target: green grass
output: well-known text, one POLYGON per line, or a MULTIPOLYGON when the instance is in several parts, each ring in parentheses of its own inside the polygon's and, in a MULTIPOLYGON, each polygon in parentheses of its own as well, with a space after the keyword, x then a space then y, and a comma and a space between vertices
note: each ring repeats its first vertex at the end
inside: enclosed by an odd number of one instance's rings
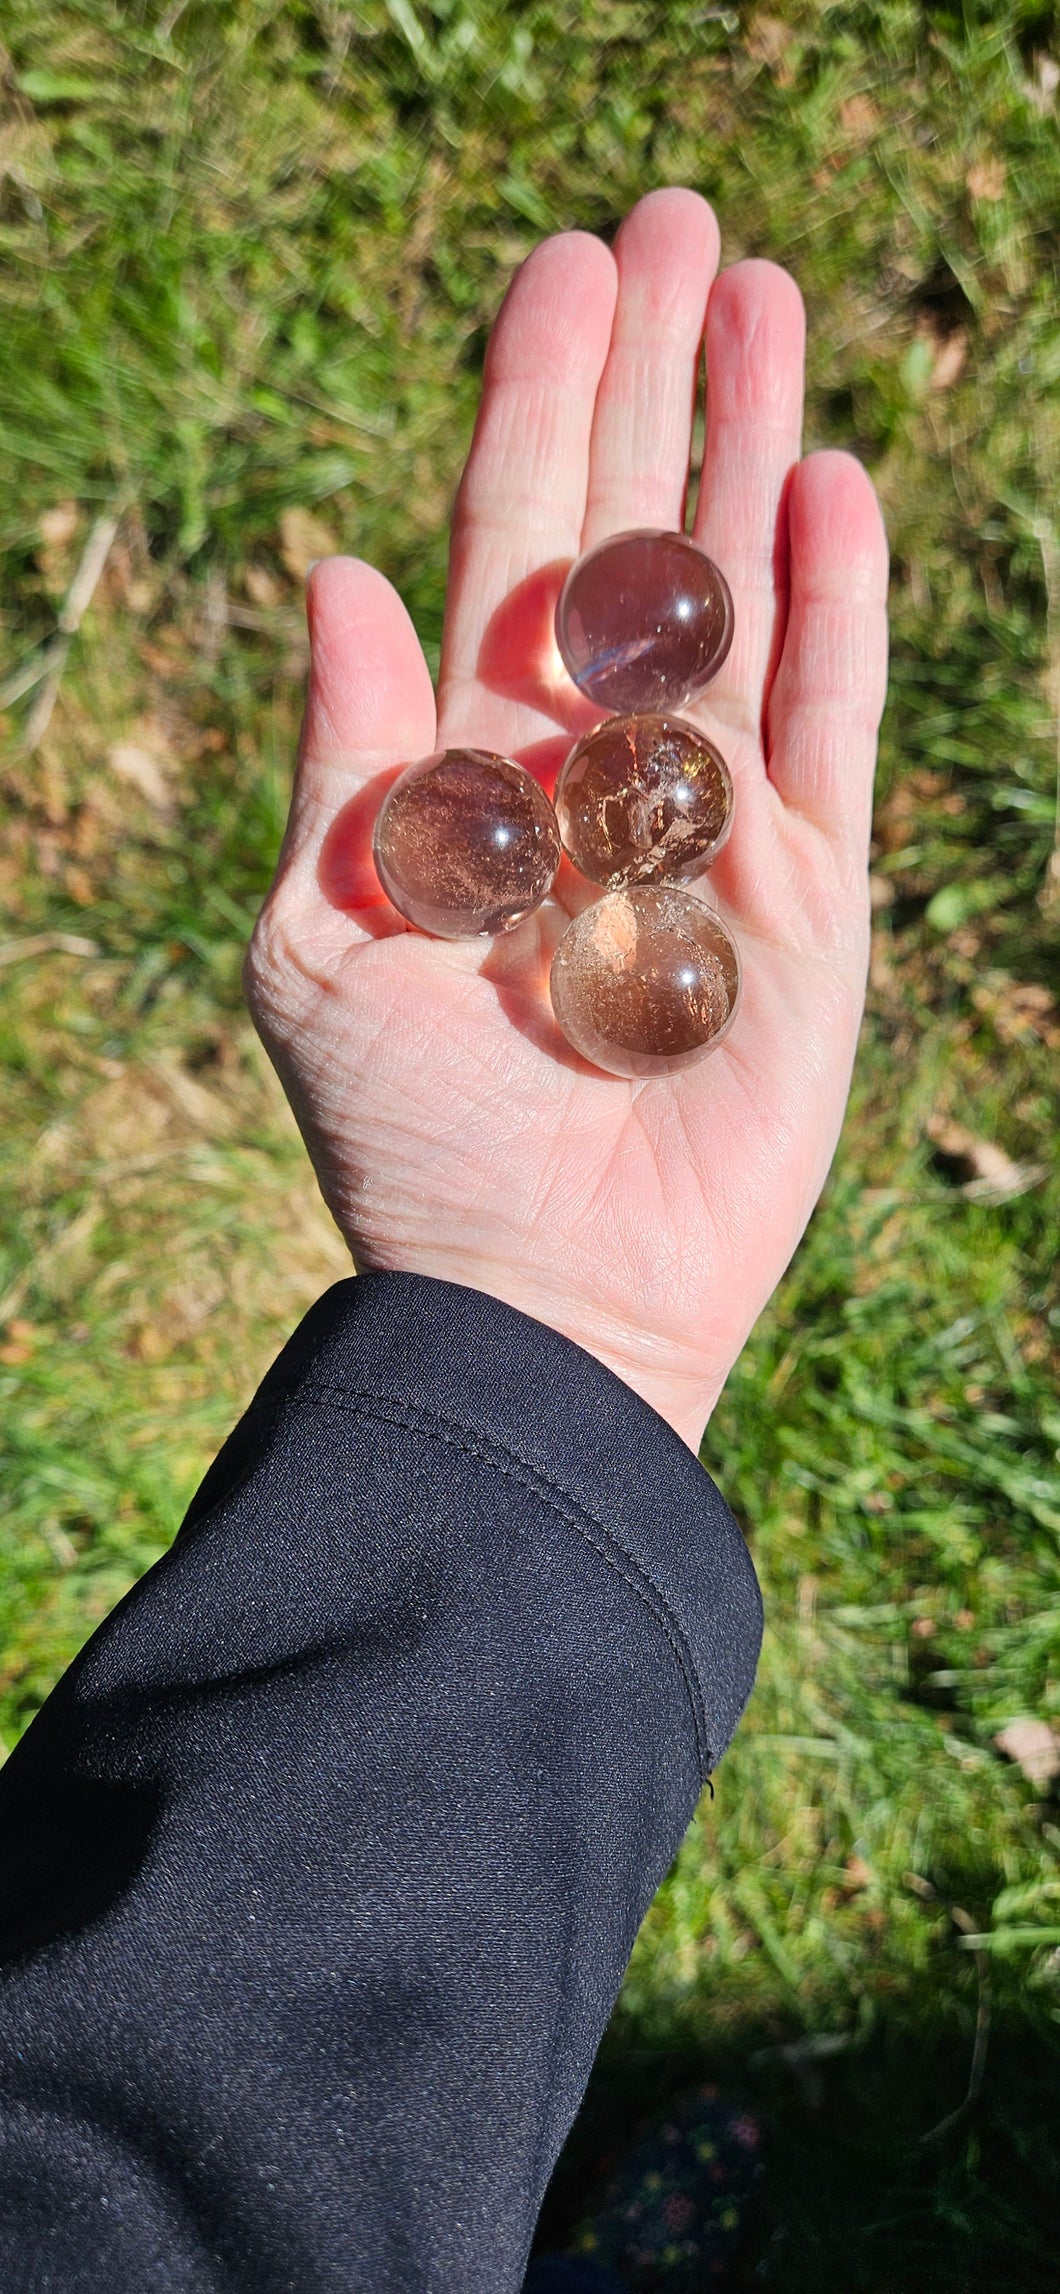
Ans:
POLYGON ((806 294, 811 332, 808 437, 862 452, 882 493, 894 551, 894 655, 874 858, 877 928, 869 1013, 843 1149, 824 1202, 710 1429, 705 1456, 750 1530, 770 1615, 753 1711, 646 1925, 589 2101, 549 2201, 552 2231, 576 2214, 602 2153, 653 2099, 705 2066, 752 2100, 766 2124, 769 2166, 744 2278, 795 2293, 1053 2286, 1060 2009, 1060 1803, 998 1756, 995 1734, 1018 1716, 1059 1717, 1060 1186, 1054 1173, 1060 960, 1049 870, 1055 835, 1060 636, 1057 12, 1049 7, 796 6, 777 11, 375 0, 191 0, 183 10, 105 0, 7 0, 5 179, 0 190, 1 686, 37 659, 96 516, 120 516, 119 538, 35 754, 23 742, 39 683, 6 708, 4 940, 73 934, 96 952, 38 951, 0 969, 6 1116, 0 1273, 0 1730, 11 1743, 88 1630, 169 1539, 200 1473, 301 1308, 345 1263, 239 1004, 239 953, 280 839, 304 662, 299 593, 280 519, 301 508, 399 583, 430 652, 439 637, 448 505, 472 423, 484 337, 512 266, 544 230, 573 223, 608 232, 639 192, 688 181, 716 199, 728 258, 755 251, 789 262, 806 294), (1039 1173, 1022 1193, 978 1200, 936 1120, 945 1118, 1039 1173), (120 742, 156 760, 167 801, 142 798, 108 761, 120 742))

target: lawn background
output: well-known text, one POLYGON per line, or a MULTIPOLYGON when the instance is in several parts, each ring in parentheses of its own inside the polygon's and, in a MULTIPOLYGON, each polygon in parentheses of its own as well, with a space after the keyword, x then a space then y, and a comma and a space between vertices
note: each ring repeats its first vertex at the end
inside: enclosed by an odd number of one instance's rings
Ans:
POLYGON ((859 451, 881 490, 894 552, 894 651, 873 862, 876 925, 869 1008, 845 1138, 821 1210, 710 1425, 703 1455, 750 1532, 770 1620, 754 1708, 649 1919, 546 2220, 562 2234, 610 2143, 689 2074, 716 2073, 764 2119, 769 2170, 738 2283, 799 2293, 1055 2286, 1060 1991, 1060 1803, 995 1744, 1014 1720, 1060 1718, 1057 1081, 1060 883, 1055 854, 1060 676, 1060 19, 1043 5, 711 7, 474 5, 474 0, 169 0, 4 0, 0 212, 0 691, 4 739, 0 1031, 5 1085, 0 1276, 0 1729, 10 1745, 89 1630, 169 1540, 200 1474, 302 1308, 347 1264, 239 1000, 240 954, 281 837, 306 656, 299 593, 307 559, 338 545, 372 558, 398 585, 436 658, 449 503, 469 436, 486 333, 513 267, 543 232, 575 223, 608 234, 639 193, 689 182, 716 201, 726 258, 763 253, 790 264, 807 300, 811 344, 807 440, 859 451), (98 520, 118 521, 94 599, 67 644, 59 617, 98 520))

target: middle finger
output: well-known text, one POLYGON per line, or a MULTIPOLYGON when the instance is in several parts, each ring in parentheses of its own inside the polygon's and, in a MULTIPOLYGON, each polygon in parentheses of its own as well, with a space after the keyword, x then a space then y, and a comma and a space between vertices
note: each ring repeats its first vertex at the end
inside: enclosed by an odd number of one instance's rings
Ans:
POLYGON ((620 228, 614 246, 619 286, 610 350, 597 397, 582 548, 588 548, 612 534, 636 527, 681 528, 689 475, 691 437, 705 314, 719 255, 719 229, 708 202, 690 190, 670 187, 648 195, 637 204, 620 228))

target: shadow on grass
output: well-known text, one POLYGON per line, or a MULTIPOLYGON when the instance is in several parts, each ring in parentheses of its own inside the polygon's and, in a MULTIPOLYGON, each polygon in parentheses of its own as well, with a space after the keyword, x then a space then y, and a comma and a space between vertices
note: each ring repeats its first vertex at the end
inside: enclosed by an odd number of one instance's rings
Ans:
POLYGON ((980 2100, 932 2138, 929 2133, 958 2112, 967 2091, 971 2039, 965 2032, 939 2029, 926 1993, 921 2029, 908 2002, 891 2024, 884 2009, 871 2036, 838 2054, 795 2066, 780 2052, 774 2031, 728 2029, 695 2053, 678 2037, 645 2045, 619 2023, 608 2033, 583 2107, 557 2165, 542 2211, 535 2253, 562 2249, 578 2221, 597 2204, 609 2174, 634 2135, 673 2099, 705 2078, 754 2114, 763 2131, 764 2176, 748 2216, 741 2252, 724 2284, 733 2289, 775 2288, 789 2294, 989 2294, 1018 2284, 1024 2294, 1056 2294, 1056 2193, 1060 2185, 1060 2045, 1029 2027, 994 2023, 980 2100))

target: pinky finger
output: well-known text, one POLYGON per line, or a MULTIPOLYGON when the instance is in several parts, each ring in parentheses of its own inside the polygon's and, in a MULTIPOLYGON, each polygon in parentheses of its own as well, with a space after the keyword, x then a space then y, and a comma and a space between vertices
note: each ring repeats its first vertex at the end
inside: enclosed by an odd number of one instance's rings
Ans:
POLYGON ((784 645, 767 710, 769 775, 786 806, 812 820, 837 844, 860 855, 868 843, 877 734, 886 691, 888 550, 880 510, 872 484, 860 464, 847 453, 825 450, 806 457, 793 473, 787 503, 790 570, 790 598, 784 645))

